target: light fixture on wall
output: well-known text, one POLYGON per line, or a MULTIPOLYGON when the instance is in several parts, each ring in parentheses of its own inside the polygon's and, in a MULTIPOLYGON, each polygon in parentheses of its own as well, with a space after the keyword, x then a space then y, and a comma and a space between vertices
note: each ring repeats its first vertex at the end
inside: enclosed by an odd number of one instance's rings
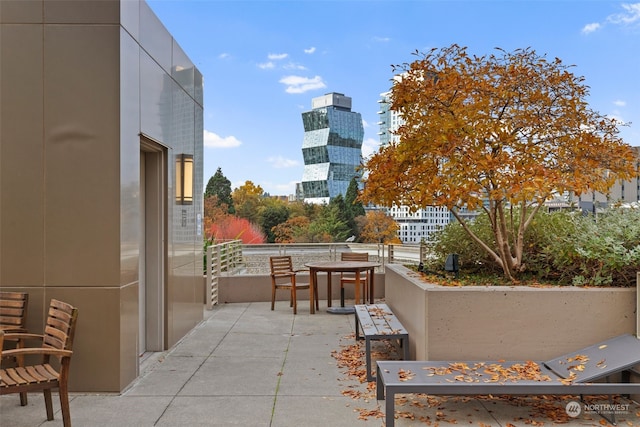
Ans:
POLYGON ((191 205, 193 202, 193 155, 185 154, 181 154, 177 156, 176 163, 176 203, 180 205, 191 205))

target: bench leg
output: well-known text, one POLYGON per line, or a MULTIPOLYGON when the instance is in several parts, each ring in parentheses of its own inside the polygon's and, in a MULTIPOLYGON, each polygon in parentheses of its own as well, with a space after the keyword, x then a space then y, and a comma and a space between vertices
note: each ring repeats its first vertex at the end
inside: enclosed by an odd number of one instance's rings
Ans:
POLYGON ((401 340, 403 344, 404 350, 404 360, 409 360, 410 356, 409 347, 409 341, 408 337, 406 337, 401 340))
POLYGON ((385 391, 383 382, 382 377, 379 366, 377 366, 376 385, 376 399, 379 400, 384 400, 385 398, 385 391))
POLYGON ((389 391, 386 387, 383 382, 383 376, 381 372, 380 368, 377 364, 376 369, 376 400, 385 400, 385 427, 393 427, 395 420, 395 390, 389 391))
POLYGON ((367 375, 367 381, 373 381, 373 378, 371 374, 371 341, 369 337, 365 335, 365 352, 367 375))
POLYGON ((387 390, 385 401, 385 427, 394 427, 395 417, 395 392, 390 392, 387 390))

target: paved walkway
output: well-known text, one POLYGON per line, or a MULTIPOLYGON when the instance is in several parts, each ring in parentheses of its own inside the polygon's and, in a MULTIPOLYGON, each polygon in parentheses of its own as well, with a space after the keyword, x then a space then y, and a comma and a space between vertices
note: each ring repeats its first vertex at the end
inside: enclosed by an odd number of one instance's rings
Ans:
MULTIPOLYGON (((302 303, 295 317, 286 302, 277 302, 275 312, 270 311, 269 303, 226 304, 205 313, 206 319, 173 348, 146 361, 140 378, 121 395, 72 394, 70 406, 73 426, 198 426, 297 427, 382 426, 382 402, 375 401, 375 389, 347 374, 347 368, 338 368, 336 356, 353 344, 353 315, 333 315, 322 311, 310 316, 302 303)), ((406 395, 406 404, 398 404, 396 426, 543 426, 555 425, 554 419, 566 418, 565 401, 535 399, 443 398, 406 395)), ((27 407, 20 407, 18 395, 0 397, 0 427, 62 426, 57 394, 54 398, 55 420, 47 423, 42 395, 32 394, 27 407)), ((620 426, 640 426, 640 407, 631 401, 630 413, 618 418, 620 426)), ((601 417, 583 414, 562 425, 573 426, 601 426, 601 417)))

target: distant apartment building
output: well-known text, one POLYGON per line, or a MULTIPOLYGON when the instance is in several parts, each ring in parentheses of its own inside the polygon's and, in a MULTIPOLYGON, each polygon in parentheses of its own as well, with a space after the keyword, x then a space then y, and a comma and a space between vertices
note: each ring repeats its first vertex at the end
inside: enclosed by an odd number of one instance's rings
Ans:
MULTIPOLYGON (((577 197, 573 197, 572 199, 582 211, 595 213, 598 209, 602 209, 614 204, 623 204, 640 203, 640 174, 630 180, 624 181, 619 181, 615 183, 607 194, 599 192, 587 192, 577 197)), ((633 147, 637 160, 636 166, 640 171, 640 147, 633 147)))
MULTIPOLYGON (((446 226, 451 220, 451 212, 445 207, 429 206, 411 213, 408 206, 394 206, 386 211, 396 222, 399 227, 398 232, 398 236, 403 243, 407 244, 420 243, 421 240, 428 239, 430 235, 446 226)), ((380 95, 381 97, 379 101, 380 109, 378 112, 379 118, 379 131, 378 133, 381 147, 393 142, 397 141, 398 137, 394 133, 402 123, 402 119, 399 113, 390 109, 391 102, 390 99, 391 92, 385 92, 380 95)))
POLYGON ((327 203, 333 198, 340 194, 344 196, 351 180, 355 176, 359 176, 358 167, 361 163, 364 132, 361 114, 351 111, 352 99, 344 94, 334 92, 312 99, 312 110, 302 113, 302 118, 305 132, 302 148, 304 166, 302 182, 297 187, 297 197, 309 203, 327 203))

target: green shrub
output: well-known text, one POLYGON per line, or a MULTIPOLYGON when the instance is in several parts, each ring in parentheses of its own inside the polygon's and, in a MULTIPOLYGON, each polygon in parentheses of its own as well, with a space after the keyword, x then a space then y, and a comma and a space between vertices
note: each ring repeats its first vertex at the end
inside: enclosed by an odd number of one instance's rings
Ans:
MULTIPOLYGON (((612 209, 596 217, 575 212, 537 213, 526 232, 523 259, 526 268, 524 274, 560 284, 603 286, 634 286, 636 279, 636 274, 640 269, 640 209, 612 209)), ((493 273, 500 270, 482 249, 467 234, 457 222, 450 224, 435 235, 429 246, 433 255, 428 264, 427 269, 441 269, 448 253, 458 253, 461 271, 472 274, 476 272, 493 273)), ((484 213, 472 223, 471 228, 485 240, 492 235, 488 218, 484 213)))
POLYGON ((635 284, 637 271, 640 271, 640 209, 611 209, 596 217, 590 216, 576 217, 576 232, 570 236, 571 245, 563 244, 562 240, 551 241, 547 250, 552 255, 553 266, 560 272, 563 280, 571 280, 574 285, 596 285, 631 286, 635 284))

